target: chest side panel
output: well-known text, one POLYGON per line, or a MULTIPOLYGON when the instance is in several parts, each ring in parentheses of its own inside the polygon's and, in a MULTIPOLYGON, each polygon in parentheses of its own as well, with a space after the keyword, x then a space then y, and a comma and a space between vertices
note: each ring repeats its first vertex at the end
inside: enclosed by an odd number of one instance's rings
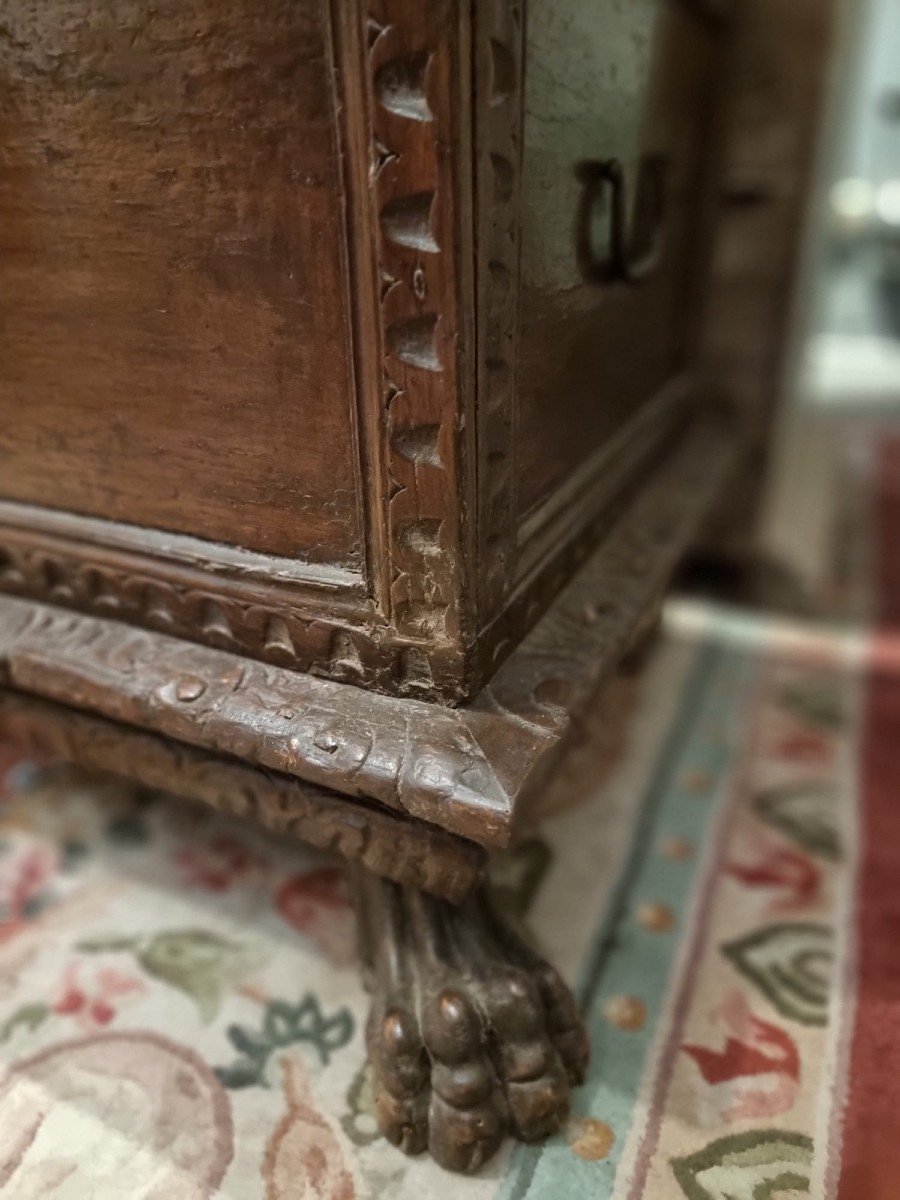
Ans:
POLYGON ((539 0, 528 7, 521 190, 521 257, 518 384, 518 510, 523 517, 571 483, 575 473, 685 366, 692 308, 693 263, 701 255, 694 218, 701 204, 699 185, 714 45, 709 26, 685 5, 662 0, 636 0, 632 3, 539 0), (616 204, 622 204, 622 263, 617 263, 612 246, 616 204))
POLYGON ((319 0, 279 1, 261 8, 250 0, 107 4, 92 0, 27 0, 8 9, 0 42, 0 92, 5 117, 0 128, 0 287, 3 297, 0 333, 0 493, 6 499, 198 537, 290 558, 355 565, 360 545, 343 224, 327 9, 319 0))

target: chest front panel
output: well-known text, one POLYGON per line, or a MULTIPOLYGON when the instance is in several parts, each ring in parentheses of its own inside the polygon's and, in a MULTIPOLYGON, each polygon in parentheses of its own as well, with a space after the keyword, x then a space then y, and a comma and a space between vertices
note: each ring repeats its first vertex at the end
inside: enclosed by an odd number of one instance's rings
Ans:
POLYGON ((0 346, 0 404, 16 418, 0 427, 0 465, 3 497, 138 526, 180 533, 284 557, 359 566, 361 537, 354 439, 350 331, 333 74, 325 5, 316 0, 266 5, 264 17, 250 0, 154 5, 58 0, 12 6, 0 50, 4 112, 0 182, 0 287, 5 298, 0 346))

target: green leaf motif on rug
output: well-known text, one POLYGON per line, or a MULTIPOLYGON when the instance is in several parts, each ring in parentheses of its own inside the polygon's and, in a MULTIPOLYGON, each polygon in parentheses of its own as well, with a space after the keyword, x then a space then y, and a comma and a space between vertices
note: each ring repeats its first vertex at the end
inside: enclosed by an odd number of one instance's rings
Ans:
POLYGON ((275 1051, 303 1041, 313 1046, 323 1064, 327 1064, 332 1054, 350 1041, 354 1028, 353 1017, 346 1007, 341 1007, 332 1015, 327 1017, 323 1014, 317 998, 310 992, 296 1005, 280 1000, 270 1002, 266 1008, 260 1030, 234 1024, 227 1029, 227 1037, 240 1056, 229 1065, 215 1069, 215 1073, 225 1087, 236 1089, 257 1085, 268 1086, 265 1074, 270 1057, 275 1051))
POLYGON ((784 708, 808 723, 829 730, 838 729, 845 720, 842 696, 837 685, 818 681, 809 681, 784 687, 780 693, 779 699, 784 708))
POLYGON ((672 1160, 672 1169, 685 1196, 690 1200, 772 1200, 788 1192, 809 1193, 813 1147, 811 1139, 803 1134, 773 1130, 747 1132, 720 1138, 692 1155, 672 1160))
POLYGON ((113 937, 82 942, 78 947, 81 951, 95 953, 132 951, 141 966, 147 974, 185 993, 192 998, 205 1022, 211 1021, 217 1013, 226 992, 263 965, 268 953, 260 947, 236 942, 204 929, 186 929, 160 932, 148 939, 113 937))
POLYGON ((830 860, 838 860, 841 856, 840 836, 838 826, 837 796, 833 783, 807 782, 773 789, 762 793, 755 798, 754 807, 761 818, 809 852, 830 860))
POLYGON ((9 1040, 17 1029, 23 1028, 33 1033, 47 1018, 52 1010, 46 1004, 40 1003, 25 1004, 15 1011, 0 1027, 0 1044, 4 1043, 9 1040))
POLYGON ((115 816, 108 821, 105 831, 106 837, 111 841, 123 846, 140 846, 146 844, 150 839, 150 834, 146 822, 140 814, 133 812, 126 812, 115 816))
POLYGON ((833 960, 833 933, 828 927, 810 923, 788 923, 770 926, 722 945, 722 952, 742 975, 759 989, 783 1016, 809 1026, 824 1026, 827 1022, 830 977, 833 960))

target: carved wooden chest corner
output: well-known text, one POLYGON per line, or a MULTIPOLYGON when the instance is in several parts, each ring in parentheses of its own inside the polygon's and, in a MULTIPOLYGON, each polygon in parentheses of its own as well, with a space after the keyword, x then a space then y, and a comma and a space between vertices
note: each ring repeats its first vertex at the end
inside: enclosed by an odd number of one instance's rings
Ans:
MULTIPOLYGON (((409 1151, 428 1145, 447 1166, 474 1168, 508 1128, 529 1139, 558 1126, 586 1052, 576 1013, 561 981, 506 929, 478 884, 486 847, 506 845, 527 814, 577 715, 655 613, 669 573, 733 468, 747 424, 722 402, 743 362, 739 346, 717 374, 704 354, 726 148, 724 79, 736 42, 731 6, 709 0, 476 0, 273 0, 118 0, 20 0, 4 9, 0 37, 0 728, 38 746, 255 818, 359 863, 363 950, 375 994, 371 1038, 381 1128, 409 1151), (487 1085, 472 1069, 489 1043, 510 1049, 487 1085), (431 1064, 457 1080, 429 1110, 431 1064)), ((779 229, 796 219, 797 184, 769 200, 779 229)), ((767 302, 786 282, 773 276, 757 289, 767 302)))
POLYGON ((715 82, 716 22, 694 6, 642 3, 621 14, 572 1, 523 7, 514 3, 278 3, 263 14, 248 0, 170 5, 61 0, 11 6, 0 54, 6 113, 0 198, 4 316, 0 373, 5 420, 0 435, 3 588, 329 678, 399 695, 457 700, 475 692, 558 589, 613 500, 683 414, 702 253, 697 252, 703 121, 715 82), (615 238, 608 213, 623 209, 627 228, 615 238), (636 289, 620 283, 640 272, 648 278, 636 289), (614 83, 627 53, 628 84, 614 83))

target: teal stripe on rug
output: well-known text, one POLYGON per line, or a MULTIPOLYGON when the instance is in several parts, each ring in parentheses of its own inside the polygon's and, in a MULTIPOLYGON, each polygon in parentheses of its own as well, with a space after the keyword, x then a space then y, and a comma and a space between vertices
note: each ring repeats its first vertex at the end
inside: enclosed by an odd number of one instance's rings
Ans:
POLYGON ((497 1200, 585 1200, 611 1200, 621 1153, 626 1142, 647 1057, 665 1003, 667 986, 684 931, 683 925, 702 863, 702 851, 735 757, 734 730, 752 690, 758 664, 740 652, 713 643, 701 645, 684 687, 678 708, 642 801, 627 856, 582 970, 577 990, 591 1035, 592 1065, 586 1085, 574 1094, 573 1117, 592 1117, 610 1127, 615 1138, 609 1155, 595 1162, 576 1155, 561 1135, 537 1147, 517 1146, 497 1200), (621 996, 636 997, 646 1008, 646 1021, 640 1030, 622 1030, 602 1015, 611 998, 621 996), (635 921, 634 914, 643 903, 664 904, 675 914, 676 927, 669 933, 646 930, 635 921), (691 858, 672 861, 659 852, 668 838, 686 838, 695 848, 691 858))

